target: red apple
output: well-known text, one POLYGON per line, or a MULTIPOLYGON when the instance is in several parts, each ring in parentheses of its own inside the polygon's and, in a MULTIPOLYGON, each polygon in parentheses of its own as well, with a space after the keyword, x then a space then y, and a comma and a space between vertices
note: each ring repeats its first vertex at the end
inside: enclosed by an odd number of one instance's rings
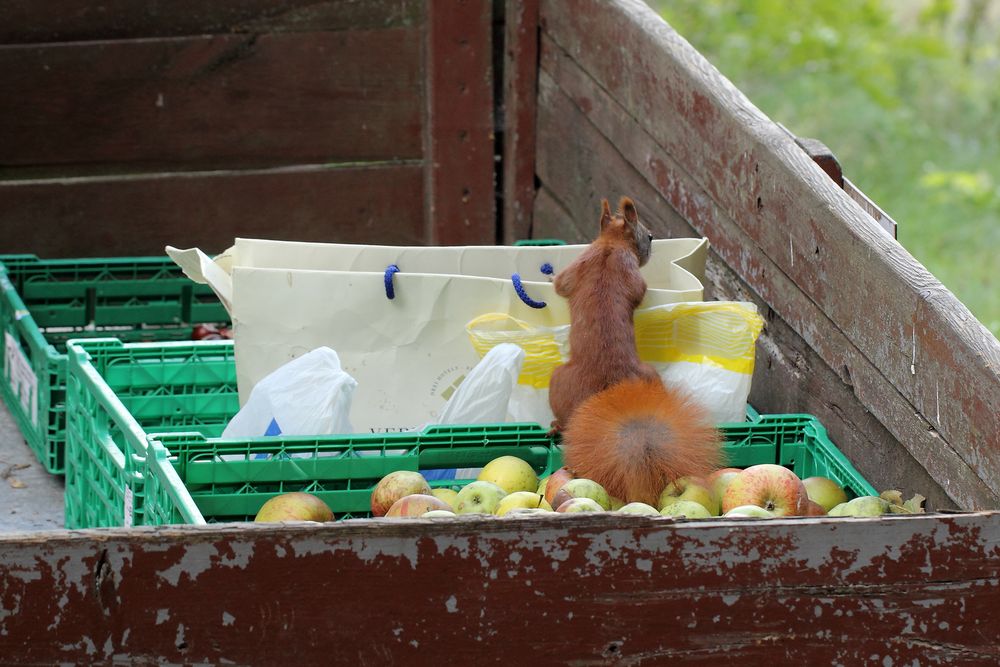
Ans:
POLYGON ((387 517, 417 517, 421 516, 427 512, 435 510, 451 510, 451 506, 446 502, 432 495, 426 494, 411 494, 398 499, 388 510, 385 515, 387 517))
POLYGON ((432 490, 428 483, 419 472, 411 471, 395 471, 382 478, 373 489, 371 497, 371 508, 373 516, 383 516, 396 501, 405 496, 413 494, 421 494, 432 495, 432 490))
POLYGON ((565 483, 575 477, 573 473, 566 467, 561 467, 550 475, 547 479, 544 492, 545 500, 555 508, 554 500, 556 495, 565 483))
POLYGON ((804 513, 808 497, 805 487, 802 482, 794 472, 782 466, 774 464, 760 464, 749 467, 737 474, 730 483, 722 498, 722 509, 723 513, 741 505, 756 505, 772 512, 774 516, 800 515, 804 513))
POLYGON ((302 492, 289 492, 271 498, 265 502, 258 512, 254 520, 256 522, 307 521, 325 522, 334 520, 334 514, 326 503, 314 495, 302 492))
POLYGON ((557 512, 562 513, 593 512, 598 512, 607 511, 598 502, 590 498, 584 497, 574 497, 568 499, 558 507, 557 512))
POLYGON ((806 516, 823 516, 827 514, 827 510, 820 504, 810 499, 806 504, 805 511, 802 513, 806 516))

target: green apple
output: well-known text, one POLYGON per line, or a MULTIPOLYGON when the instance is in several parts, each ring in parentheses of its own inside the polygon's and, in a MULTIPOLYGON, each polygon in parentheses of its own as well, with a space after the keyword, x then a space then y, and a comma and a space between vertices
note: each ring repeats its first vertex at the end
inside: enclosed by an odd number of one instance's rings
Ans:
POLYGON ((430 495, 432 491, 430 486, 423 476, 418 472, 412 471, 395 471, 383 477, 373 489, 371 497, 371 512, 376 517, 385 515, 389 508, 399 499, 407 495, 416 494, 423 494, 430 495))
POLYGON ((602 512, 607 510, 596 501, 587 497, 571 497, 559 506, 556 511, 562 513, 593 512, 602 512))
POLYGON ((616 511, 624 507, 626 503, 622 500, 618 498, 610 495, 610 511, 616 511))
POLYGON ((389 509, 384 516, 389 517, 397 518, 406 517, 416 517, 424 515, 426 512, 434 510, 451 510, 451 506, 444 501, 432 495, 426 494, 411 494, 396 501, 389 509))
POLYGON ((821 505, 826 512, 828 512, 839 504, 848 502, 848 498, 846 493, 841 486, 829 478, 820 476, 812 476, 802 480, 803 484, 806 488, 809 499, 821 505))
POLYGON ((538 487, 536 493, 543 496, 545 495, 546 489, 550 476, 544 476, 546 477, 540 478, 538 487))
POLYGON ((527 491, 519 491, 508 495, 503 498, 498 505, 494 513, 498 516, 502 516, 516 508, 540 508, 548 511, 552 511, 550 504, 539 494, 527 491))
POLYGON ((611 509, 611 498, 604 488, 596 482, 583 478, 575 478, 566 482, 555 495, 554 501, 549 503, 554 507, 559 507, 571 498, 590 498, 599 504, 605 512, 611 509))
POLYGON ((468 484, 459 491, 455 510, 456 514, 493 514, 500 502, 507 494, 503 488, 491 482, 477 480, 468 484))
POLYGON ((288 492, 271 498, 264 503, 256 515, 254 521, 259 522, 306 521, 326 522, 334 520, 334 514, 326 503, 314 495, 302 492, 288 492))
POLYGON ((421 518, 448 518, 457 516, 454 511, 446 510, 431 510, 421 515, 421 518))
POLYGON ((719 515, 719 503, 710 486, 705 479, 690 476, 680 478, 667 485, 661 493, 657 502, 657 506, 661 511, 673 498, 696 502, 702 505, 710 515, 719 515))
POLYGON ((663 516, 683 517, 695 519, 700 518, 709 518, 713 515, 699 502, 677 498, 669 502, 658 512, 663 516))
POLYGON ((757 505, 742 505, 731 509, 722 516, 727 517, 763 518, 774 518, 773 513, 757 505))
POLYGON ((883 498, 872 496, 862 496, 846 502, 839 504, 831 509, 828 513, 829 516, 844 516, 865 517, 880 516, 884 514, 891 513, 891 504, 883 498))
POLYGON ((618 513, 629 514, 655 516, 659 516, 660 512, 655 508, 645 503, 639 502, 632 502, 623 506, 617 510, 618 513))
POLYGON ((539 483, 537 475, 529 463, 514 456, 502 456, 489 462, 479 473, 477 480, 491 482, 503 488, 508 494, 520 491, 536 492, 539 483))
POLYGON ((457 504, 458 492, 449 488, 436 488, 432 490, 432 495, 446 502, 454 510, 457 504))

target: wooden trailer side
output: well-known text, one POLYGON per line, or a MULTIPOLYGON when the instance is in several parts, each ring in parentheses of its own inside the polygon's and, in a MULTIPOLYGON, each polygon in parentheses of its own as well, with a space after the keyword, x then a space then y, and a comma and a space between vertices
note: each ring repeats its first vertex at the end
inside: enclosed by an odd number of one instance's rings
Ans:
POLYGON ((327 0, 276 4, 264 2, 108 2, 100 5, 74 0, 46 3, 0 0, 0 88, 7 102, 0 110, 0 229, 6 253, 29 252, 45 257, 161 254, 166 243, 221 251, 237 236, 366 243, 455 244, 492 242, 496 238, 492 69, 492 1, 470 0, 456 7, 442 0, 327 0))
POLYGON ((6 664, 106 663, 125 664, 376 664, 381 665, 510 663, 516 659, 537 664, 644 664, 683 659, 684 664, 763 663, 860 664, 983 665, 1000 660, 1000 629, 991 619, 1000 601, 1000 513, 831 520, 823 518, 689 522, 605 514, 508 519, 464 517, 456 520, 363 520, 334 525, 247 525, 69 532, 0 538, 0 610, 0 652, 6 664))
POLYGON ((575 241, 590 238, 600 197, 636 193, 642 213, 665 235, 705 235, 714 247, 708 277, 716 298, 745 298, 758 302, 769 323, 759 345, 752 403, 766 412, 812 412, 821 418, 833 438, 875 485, 923 492, 937 507, 990 508, 1000 507, 1000 344, 966 308, 824 173, 782 128, 771 121, 659 17, 640 0, 584 1, 578 3, 542 2, 536 164, 541 187, 535 206, 535 236, 559 232, 575 241))

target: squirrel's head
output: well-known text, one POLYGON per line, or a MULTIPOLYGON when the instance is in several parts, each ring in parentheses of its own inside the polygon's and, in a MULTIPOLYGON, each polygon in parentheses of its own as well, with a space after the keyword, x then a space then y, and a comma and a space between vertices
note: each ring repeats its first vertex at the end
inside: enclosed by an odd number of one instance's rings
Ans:
POLYGON ((639 221, 636 208, 632 200, 627 197, 622 197, 619 203, 619 210, 613 217, 607 199, 602 200, 602 215, 600 223, 600 232, 602 237, 611 238, 619 238, 633 248, 638 258, 640 266, 646 265, 651 253, 651 244, 653 237, 649 230, 639 221))

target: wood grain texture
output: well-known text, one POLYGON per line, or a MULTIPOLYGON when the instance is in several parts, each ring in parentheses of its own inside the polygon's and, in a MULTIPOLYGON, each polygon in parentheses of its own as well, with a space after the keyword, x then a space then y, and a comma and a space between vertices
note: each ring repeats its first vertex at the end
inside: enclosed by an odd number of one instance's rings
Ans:
POLYGON ((148 175, 131 177, 26 181, 0 183, 0 236, 4 241, 4 253, 29 252, 46 258, 130 255, 161 255, 166 244, 218 252, 230 246, 235 236, 334 242, 416 245, 423 243, 422 167, 404 164, 379 167, 338 168, 308 167, 251 171, 148 175))
POLYGON ((85 0, 0 0, 0 44, 15 44, 190 36, 212 34, 287 32, 292 31, 364 30, 419 26, 424 19, 423 2, 411 0, 288 0, 278 3, 268 0, 220 0, 213 2, 198 0, 149 0, 141 3, 128 0, 106 0, 96 3, 85 0))
MULTIPOLYGON (((652 144, 632 120, 614 111, 615 104, 584 78, 572 78, 570 62, 551 69, 574 93, 573 101, 556 86, 548 69, 541 71, 539 118, 539 176, 543 183, 536 212, 535 227, 557 224, 559 232, 574 232, 567 209, 586 215, 606 192, 630 194, 639 202, 640 217, 658 237, 692 237, 705 232, 720 245, 710 253, 706 274, 706 298, 752 301, 767 319, 767 325, 758 342, 756 367, 750 402, 761 411, 777 413, 808 413, 816 415, 829 431, 831 438, 866 478, 879 489, 894 488, 926 496, 931 507, 952 508, 958 504, 861 403, 839 373, 829 367, 726 262, 739 262, 742 255, 756 252, 751 242, 716 208, 699 209, 692 203, 699 200, 683 194, 697 191, 679 169, 664 170, 671 159, 661 152, 649 152, 652 144), (620 141, 616 147, 592 122, 597 120, 620 141), (697 230, 674 210, 673 205, 697 222, 697 230), (603 176, 596 175, 589 166, 597 159, 603 176), (669 175, 674 187, 663 187, 663 179, 669 175), (557 187, 558 198, 548 190, 557 187), (574 101, 590 111, 590 117, 574 101)), ((937 473, 953 464, 962 485, 973 488, 975 502, 993 503, 993 496, 956 456, 930 467, 937 473)), ((937 444, 921 425, 909 423, 909 436, 937 444)), ((794 285, 778 278, 786 293, 795 294, 794 285)), ((589 239, 580 231, 574 241, 585 242, 589 239)), ((547 54, 542 63, 548 68, 552 60, 547 54)))
POLYGON ((538 190, 534 203, 532 217, 532 234, 534 238, 551 238, 563 240, 567 243, 587 243, 593 240, 592 236, 579 227, 566 209, 549 189, 542 185, 538 190))
POLYGON ((256 35, 222 35, 182 38, 78 43, 39 47, 0 47, 0 92, 7 102, 0 107, 0 160, 4 174, 17 176, 16 167, 61 166, 65 173, 77 173, 98 164, 104 171, 133 172, 139 170, 193 169, 421 158, 422 84, 420 66, 420 31, 410 29, 256 35))
POLYGON ((495 215, 492 44, 492 4, 490 0, 427 0, 425 61, 427 100, 425 123, 425 138, 427 243, 440 245, 491 244, 496 242, 498 233, 495 215))
POLYGON ((535 187, 535 107, 537 96, 538 50, 539 29, 538 24, 538 0, 505 0, 504 80, 503 115, 503 241, 507 244, 530 237, 535 187))
POLYGON ((875 664, 984 665, 1000 660, 1000 628, 989 620, 1000 602, 1000 513, 832 520, 823 518, 689 522, 605 514, 508 519, 465 517, 454 520, 364 520, 325 525, 243 525, 26 534, 0 539, 0 604, 18 612, 0 617, 0 651, 8 665, 68 662, 285 664, 293 655, 295 664, 426 664, 446 658, 450 664, 510 663, 515 656, 542 664, 643 664, 682 660, 687 664, 719 664, 720 660, 758 664, 875 664))
MULTIPOLYGON (((994 407, 1000 404, 1000 344, 954 297, 896 242, 886 236, 799 148, 654 13, 646 5, 632 0, 604 3, 587 0, 572 5, 543 1, 541 21, 553 39, 626 110, 786 277, 828 318, 858 352, 921 417, 899 415, 895 400, 886 405, 883 393, 858 396, 892 431, 892 420, 904 419, 913 425, 926 420, 940 438, 937 449, 953 449, 995 495, 1000 492, 1000 424, 994 407)), ((813 347, 825 350, 824 358, 831 367, 847 366, 856 379, 857 369, 836 360, 844 356, 818 338, 814 319, 788 309, 789 304, 771 304, 813 347)), ((760 267, 737 260, 732 266, 753 286, 771 279, 759 277, 760 267)))

